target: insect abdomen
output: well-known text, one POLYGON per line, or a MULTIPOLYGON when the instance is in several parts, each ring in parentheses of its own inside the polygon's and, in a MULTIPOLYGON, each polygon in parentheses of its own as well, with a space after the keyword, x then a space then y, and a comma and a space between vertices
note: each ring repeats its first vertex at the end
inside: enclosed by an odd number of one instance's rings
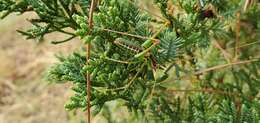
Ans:
POLYGON ((116 38, 114 42, 117 46, 118 45, 127 49, 134 52, 138 53, 142 51, 143 51, 143 49, 139 47, 135 46, 132 44, 126 41, 125 39, 121 38, 117 38, 117 40, 116 38))

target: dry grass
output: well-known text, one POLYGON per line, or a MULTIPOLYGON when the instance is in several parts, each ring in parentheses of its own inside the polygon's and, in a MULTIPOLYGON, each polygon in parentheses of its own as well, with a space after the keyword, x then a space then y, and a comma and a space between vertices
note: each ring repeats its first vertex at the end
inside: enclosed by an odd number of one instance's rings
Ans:
POLYGON ((49 35, 45 43, 37 44, 32 40, 25 40, 23 36, 19 35, 16 31, 16 29, 24 29, 29 27, 30 25, 25 19, 32 16, 32 14, 26 14, 18 17, 14 15, 9 16, 6 20, 1 20, 0 23, 0 89, 0 123, 57 123, 55 122, 66 123, 73 122, 70 117, 70 116, 63 106, 71 93, 69 90, 70 84, 54 85, 50 85, 42 78, 44 72, 50 65, 56 61, 54 54, 58 52, 65 53, 67 54, 79 47, 79 41, 75 41, 60 45, 53 45, 49 43, 50 39, 58 39, 63 37, 63 35, 49 35))

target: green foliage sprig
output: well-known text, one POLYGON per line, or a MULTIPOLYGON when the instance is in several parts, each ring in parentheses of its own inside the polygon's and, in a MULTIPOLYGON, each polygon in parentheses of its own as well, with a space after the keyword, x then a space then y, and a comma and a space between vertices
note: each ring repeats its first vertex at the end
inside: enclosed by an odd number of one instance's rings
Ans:
MULTIPOLYGON (((248 11, 242 13, 242 8, 246 1, 234 0, 229 1, 221 0, 154 0, 154 5, 159 9, 160 17, 144 9, 130 0, 100 0, 94 12, 94 27, 90 36, 87 21, 90 1, 86 0, 0 0, 0 9, 2 19, 11 13, 22 13, 32 11, 37 14, 38 18, 29 20, 34 27, 26 31, 18 31, 29 39, 43 40, 45 35, 49 33, 58 32, 69 35, 69 38, 51 42, 55 44, 64 43, 78 36, 85 44, 89 44, 93 47, 89 64, 86 65, 85 50, 76 52, 66 57, 58 57, 60 61, 50 69, 47 76, 49 81, 57 83, 70 82, 74 85, 72 89, 75 93, 70 102, 64 106, 67 110, 81 109, 85 111, 87 107, 85 76, 87 72, 91 73, 91 106, 93 110, 93 115, 103 112, 104 116, 111 116, 107 106, 109 102, 115 100, 123 103, 130 111, 142 117, 141 122, 174 122, 205 123, 212 122, 220 123, 224 122, 241 123, 260 123, 259 80, 259 56, 255 55, 260 51, 257 45, 259 41, 260 17, 259 3, 251 3, 248 11), (66 28, 70 28, 73 32, 68 32, 66 28)), ((109 117, 109 121, 114 121, 109 117)))

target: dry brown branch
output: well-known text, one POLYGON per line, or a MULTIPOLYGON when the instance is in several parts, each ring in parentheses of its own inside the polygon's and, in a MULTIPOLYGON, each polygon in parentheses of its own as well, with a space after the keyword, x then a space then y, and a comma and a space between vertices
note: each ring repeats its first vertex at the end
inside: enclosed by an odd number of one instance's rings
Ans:
MULTIPOLYGON (((217 94, 231 96, 239 96, 237 97, 241 96, 239 93, 231 92, 220 90, 218 90, 210 88, 203 88, 201 89, 167 89, 166 91, 170 93, 192 93, 190 92, 201 93, 199 92, 208 93, 217 94)), ((248 98, 252 100, 252 99, 257 98, 257 99, 260 98, 259 96, 249 96, 248 98)))
POLYGON ((195 92, 200 92, 211 93, 224 95, 235 96, 239 96, 239 94, 238 93, 228 92, 225 91, 212 89, 208 88, 203 88, 205 89, 167 89, 167 92, 175 93, 184 92, 182 93, 195 92))
POLYGON ((105 29, 96 27, 94 27, 104 31, 116 33, 122 35, 124 35, 132 37, 141 39, 145 40, 149 40, 150 39, 156 41, 158 41, 158 39, 147 37, 142 36, 138 35, 130 34, 126 32, 122 32, 109 29, 105 29))
POLYGON ((241 28, 240 19, 240 12, 237 12, 236 17, 237 15, 236 29, 236 38, 235 42, 234 57, 235 62, 238 56, 239 48, 237 47, 239 47, 240 33, 240 26, 241 28))
POLYGON ((215 47, 219 49, 222 53, 224 57, 226 60, 226 61, 230 62, 231 55, 224 49, 222 48, 220 44, 216 41, 213 42, 213 43, 215 47))
MULTIPOLYGON (((256 42, 246 43, 245 43, 241 45, 238 47, 236 48, 241 48, 249 46, 260 43, 260 41, 254 41, 256 42)), ((236 47, 230 47, 232 48, 228 48, 225 50, 232 50, 236 47)))
MULTIPOLYGON (((195 75, 198 75, 209 72, 214 71, 228 67, 235 65, 241 65, 250 63, 260 61, 259 56, 258 58, 254 58, 249 60, 234 62, 226 64, 214 66, 200 71, 193 73, 184 75, 178 78, 174 79, 175 80, 180 80, 186 78, 188 78, 195 75)), ((165 83, 170 81, 164 81, 162 82, 161 82, 155 84, 160 84, 165 83)))
MULTIPOLYGON (((90 109, 90 99, 91 87, 90 74, 91 73, 87 72, 87 85, 86 83, 87 87, 87 122, 90 123, 91 123, 91 121, 90 116, 91 118, 90 109)), ((91 2, 91 6, 89 12, 89 18, 88 22, 89 26, 89 31, 90 29, 89 34, 93 33, 92 32, 93 26, 93 16, 94 8, 96 7, 94 7, 96 0, 92 0, 91 2)), ((86 57, 87 65, 89 65, 90 55, 91 50, 91 46, 89 42, 86 47, 86 57)))
POLYGON ((224 68, 229 67, 234 65, 238 65, 251 63, 254 62, 259 61, 259 58, 255 58, 255 59, 248 60, 235 62, 222 65, 220 65, 208 68, 194 73, 193 75, 198 75, 212 71, 218 70, 224 68))

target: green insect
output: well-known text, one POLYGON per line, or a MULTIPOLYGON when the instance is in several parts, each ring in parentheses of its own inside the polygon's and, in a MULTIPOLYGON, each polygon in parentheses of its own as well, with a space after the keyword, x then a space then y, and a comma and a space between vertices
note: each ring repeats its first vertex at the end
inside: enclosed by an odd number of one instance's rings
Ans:
POLYGON ((118 38, 116 39, 115 39, 114 43, 117 45, 127 49, 133 52, 138 53, 133 57, 136 58, 140 58, 144 56, 149 56, 149 53, 148 52, 158 44, 158 41, 156 41, 149 39, 144 42, 141 46, 141 47, 134 44, 133 43, 126 40, 122 38, 118 38))
POLYGON ((122 38, 118 38, 114 40, 114 44, 115 44, 122 47, 127 49, 135 53, 139 53, 143 51, 143 48, 136 45, 122 38))
POLYGON ((154 40, 149 39, 147 40, 140 46, 137 45, 132 42, 130 42, 127 40, 122 38, 118 38, 114 40, 114 44, 115 44, 121 47, 131 51, 137 54, 132 58, 130 58, 131 61, 134 60, 140 61, 140 59, 143 60, 147 60, 151 61, 152 67, 156 69, 157 63, 155 59, 151 53, 149 51, 153 48, 158 44, 158 42, 154 42, 154 40))
POLYGON ((128 64, 130 63, 134 63, 136 62, 131 62, 136 60, 139 61, 147 60, 151 61, 153 69, 154 67, 154 70, 157 65, 157 63, 154 56, 152 55, 150 51, 160 43, 160 40, 156 39, 156 38, 164 28, 170 24, 170 22, 165 22, 164 26, 163 26, 151 37, 144 37, 136 35, 116 31, 107 29, 102 29, 106 31, 115 33, 128 36, 137 38, 146 40, 140 45, 142 46, 139 46, 133 43, 134 42, 130 42, 127 40, 122 38, 118 38, 113 41, 113 43, 121 47, 129 50, 135 53, 136 53, 133 58, 130 59, 130 61, 123 61, 107 58, 107 60, 115 61, 116 62, 128 64), (140 60, 137 60, 138 59, 140 60))

